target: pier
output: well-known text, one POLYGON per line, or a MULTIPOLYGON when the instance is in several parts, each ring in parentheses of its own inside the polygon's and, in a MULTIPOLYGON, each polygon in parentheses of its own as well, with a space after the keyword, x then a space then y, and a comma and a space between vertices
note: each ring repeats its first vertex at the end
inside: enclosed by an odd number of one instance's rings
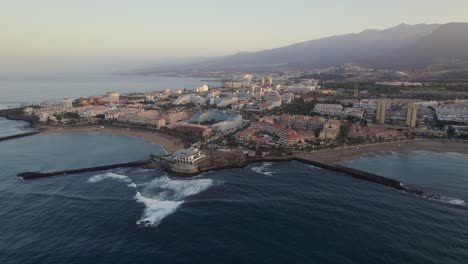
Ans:
POLYGON ((49 177, 76 174, 88 172, 92 172, 109 170, 117 168, 140 167, 147 166, 150 162, 149 160, 141 160, 143 161, 138 161, 123 163, 100 166, 68 170, 53 172, 47 172, 43 173, 39 172, 27 172, 18 174, 17 176, 25 180, 30 180, 49 177))
MULTIPOLYGON (((0 117, 7 119, 7 120, 20 121, 28 122, 29 123, 29 127, 32 127, 33 123, 31 119, 23 117, 16 116, 10 113, 12 109, 3 109, 5 110, 0 110, 0 117)), ((13 135, 10 136, 0 137, 0 142, 25 137, 33 136, 38 134, 41 133, 41 130, 37 129, 36 130, 31 132, 13 135)))
POLYGON ((239 168, 244 168, 249 165, 256 163, 267 162, 291 162, 295 161, 311 165, 320 168, 340 173, 358 179, 378 184, 401 191, 420 196, 428 197, 433 195, 418 189, 406 186, 399 181, 371 173, 360 170, 347 167, 337 164, 323 162, 300 156, 292 155, 291 156, 281 157, 274 157, 256 158, 246 159, 235 163, 220 165, 205 166, 201 168, 199 172, 193 174, 190 176, 205 172, 239 168))
POLYGON ((40 132, 38 131, 34 131, 36 132, 32 132, 20 134, 3 137, 0 137, 0 142, 3 141, 5 141, 19 138, 32 136, 35 135, 39 134, 40 132))

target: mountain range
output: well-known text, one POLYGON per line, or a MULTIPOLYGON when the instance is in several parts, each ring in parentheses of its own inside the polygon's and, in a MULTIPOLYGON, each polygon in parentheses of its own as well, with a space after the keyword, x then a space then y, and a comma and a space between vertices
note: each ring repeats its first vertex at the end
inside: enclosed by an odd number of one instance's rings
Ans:
POLYGON ((308 70, 321 69, 351 63, 371 68, 404 70, 415 69, 423 69, 436 66, 446 69, 468 68, 468 23, 449 23, 445 24, 422 24, 412 25, 402 24, 385 30, 368 30, 358 33, 328 37, 304 42, 274 49, 255 52, 244 52, 227 56, 208 59, 195 63, 181 64, 171 67, 159 67, 145 70, 145 73, 151 73, 177 71, 193 72, 214 71, 249 71, 256 72, 282 70, 308 70))

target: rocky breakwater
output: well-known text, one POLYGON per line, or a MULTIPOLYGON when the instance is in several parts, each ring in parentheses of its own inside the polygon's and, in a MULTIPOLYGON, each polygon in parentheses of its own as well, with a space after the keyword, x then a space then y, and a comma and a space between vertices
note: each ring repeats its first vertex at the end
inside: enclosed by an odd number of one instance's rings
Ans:
MULTIPOLYGON (((22 108, 15 108, 11 109, 6 109, 0 110, 0 116, 9 120, 19 121, 23 121, 29 123, 29 127, 35 127, 35 122, 31 117, 25 116, 24 115, 22 111, 22 108)), ((41 133, 41 129, 35 129, 35 131, 13 135, 8 136, 0 137, 0 142, 3 141, 11 140, 24 137, 32 136, 41 133)))
POLYGON ((148 160, 141 160, 143 161, 138 161, 123 163, 114 164, 94 167, 83 168, 77 169, 67 170, 52 172, 26 172, 18 174, 17 176, 25 180, 30 180, 49 177, 58 176, 77 174, 88 172, 102 171, 109 170, 117 168, 134 167, 142 167, 146 166, 149 162, 148 160))
POLYGON ((176 172, 177 175, 182 176, 193 176, 205 172, 239 168, 243 168, 251 164, 265 162, 299 162, 308 164, 316 167, 341 173, 346 176, 350 176, 357 179, 381 185, 400 191, 417 196, 434 200, 441 200, 439 195, 430 193, 417 188, 404 185, 402 182, 382 176, 364 171, 343 166, 342 165, 315 160, 310 157, 306 157, 299 155, 273 156, 259 157, 244 157, 238 153, 234 152, 228 152, 226 153, 219 153, 216 155, 210 155, 210 157, 199 163, 196 171, 188 173, 176 172))

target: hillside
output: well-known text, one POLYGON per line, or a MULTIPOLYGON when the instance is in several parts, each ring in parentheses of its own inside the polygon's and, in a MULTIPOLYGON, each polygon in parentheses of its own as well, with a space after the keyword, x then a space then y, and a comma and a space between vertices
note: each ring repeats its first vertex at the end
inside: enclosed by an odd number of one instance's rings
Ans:
POLYGON ((183 71, 252 71, 293 70, 310 70, 342 65, 346 63, 354 63, 373 68, 398 69, 421 69, 436 64, 449 68, 455 65, 464 65, 468 60, 468 23, 450 23, 448 24, 426 24, 410 25, 404 24, 384 30, 367 30, 360 33, 335 36, 299 43, 275 49, 256 52, 244 52, 229 56, 215 58, 202 62, 155 69, 146 72, 183 71))

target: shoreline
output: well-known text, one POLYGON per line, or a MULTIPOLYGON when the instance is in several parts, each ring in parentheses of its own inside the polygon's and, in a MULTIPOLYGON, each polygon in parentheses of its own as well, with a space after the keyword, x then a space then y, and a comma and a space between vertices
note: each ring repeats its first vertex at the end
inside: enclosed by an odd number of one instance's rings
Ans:
POLYGON ((310 158, 318 161, 336 164, 344 164, 347 162, 359 159, 367 156, 387 154, 390 152, 403 153, 407 153, 417 151, 427 151, 435 153, 453 153, 468 154, 468 142, 453 141, 446 139, 417 139, 413 140, 380 143, 366 145, 339 147, 340 148, 322 150, 309 152, 294 152, 295 156, 306 158, 310 158))
MULTIPOLYGON (((390 152, 403 153, 407 153, 415 151, 428 151, 436 153, 453 153, 468 154, 468 141, 454 141, 446 139, 415 139, 353 146, 343 146, 330 149, 317 150, 309 152, 297 151, 292 152, 293 156, 300 158, 311 159, 321 162, 333 164, 344 165, 348 162, 368 156, 377 155, 384 155, 390 152)), ((16 135, 5 138, 5 140, 37 134, 61 134, 84 133, 95 133, 127 136, 149 141, 162 147, 167 152, 172 152, 184 148, 184 146, 179 138, 157 132, 135 128, 130 128, 110 126, 104 126, 104 128, 100 128, 96 125, 85 126, 59 127, 39 124, 25 118, 6 114, 0 111, 0 116, 9 120, 23 121, 29 123, 27 127, 32 129, 32 132, 24 135, 16 135)), ((263 160, 280 162, 292 156, 269 156, 253 158, 259 162, 263 160)), ((234 164, 229 162, 206 167, 219 167, 214 170, 219 170, 226 166, 226 170, 232 167, 245 167, 240 164, 234 164)), ((223 153, 218 151, 215 156, 224 156, 223 153)), ((236 153, 236 151, 231 151, 230 153, 236 153)), ((201 170, 203 173, 208 170, 201 170)), ((229 157, 225 160, 231 160, 229 157)))
POLYGON ((292 152, 291 155, 281 156, 275 156, 255 157, 238 160, 239 152, 218 152, 207 155, 208 159, 200 164, 198 172, 189 174, 185 173, 170 172, 176 175, 190 177, 209 172, 241 168, 244 168, 252 164, 268 162, 275 162, 279 163, 283 162, 300 161, 307 163, 306 161, 328 164, 341 167, 346 166, 348 162, 372 155, 383 155, 391 153, 408 153, 416 151, 427 151, 435 153, 456 153, 468 155, 468 142, 456 142, 448 140, 424 139, 419 139, 415 140, 381 143, 368 145, 354 146, 308 152, 292 152))
POLYGON ((166 152, 173 152, 179 149, 183 148, 183 144, 178 138, 160 133, 144 130, 132 128, 123 128, 111 126, 104 126, 104 128, 100 128, 97 126, 92 126, 58 127, 43 125, 37 125, 36 128, 40 130, 39 134, 49 135, 52 134, 69 134, 92 133, 106 134, 127 136, 144 140, 160 145, 166 152))

